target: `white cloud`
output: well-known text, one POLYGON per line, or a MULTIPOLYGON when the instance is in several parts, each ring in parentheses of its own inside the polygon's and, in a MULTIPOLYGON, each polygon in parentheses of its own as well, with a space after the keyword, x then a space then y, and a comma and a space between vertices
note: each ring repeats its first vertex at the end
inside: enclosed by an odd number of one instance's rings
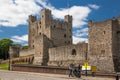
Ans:
POLYGON ((12 40, 17 43, 27 42, 28 40, 28 35, 26 34, 27 35, 19 36, 12 36, 11 39, 12 40))
POLYGON ((88 16, 91 11, 90 7, 91 8, 97 9, 100 7, 94 4, 90 4, 87 6, 72 6, 68 9, 66 8, 58 9, 53 6, 45 0, 44 1, 42 0, 0 0, 0 25, 6 26, 9 27, 9 26, 11 27, 15 27, 21 24, 27 24, 28 15, 32 14, 36 15, 34 14, 39 14, 40 10, 43 8, 47 8, 53 11, 52 12, 52 13, 55 18, 65 19, 64 18, 64 17, 67 13, 68 15, 68 10, 69 12, 69 14, 73 16, 73 27, 81 27, 86 24, 88 23, 86 21, 88 16))
MULTIPOLYGON (((28 15, 32 14, 35 15, 37 14, 37 16, 42 8, 47 8, 51 10, 52 12, 53 17, 56 18, 64 19, 64 16, 68 14, 69 11, 69 14, 73 16, 73 27, 80 28, 82 28, 84 24, 85 25, 87 24, 87 20, 88 16, 92 11, 92 9, 99 9, 99 6, 94 4, 90 4, 86 6, 72 6, 68 9, 69 8, 62 8, 58 9, 53 6, 49 3, 47 3, 47 0, 0 0, 0 25, 8 27, 16 27, 21 24, 27 24, 28 15)), ((88 35, 86 27, 85 29, 79 30, 76 32, 75 33, 73 37, 73 41, 74 43, 79 41, 87 41, 87 39, 85 38, 79 38, 79 37, 88 35), (78 37, 75 37, 76 36, 78 37)), ((12 39, 13 41, 18 42, 24 42, 28 41, 28 36, 26 35, 22 35, 24 36, 13 36, 12 39)))
POLYGON ((81 37, 88 36, 88 28, 84 28, 80 29, 78 28, 77 30, 73 31, 73 35, 77 37, 81 37))
POLYGON ((53 8, 52 12, 53 16, 57 18, 64 19, 64 16, 68 14, 68 10, 69 10, 69 14, 72 15, 73 19, 73 27, 81 27, 86 24, 87 24, 86 19, 87 21, 88 14, 92 11, 86 6, 73 6, 68 9, 55 9, 53 8))
POLYGON ((36 4, 35 1, 36 0, 0 0, 0 25, 10 27, 8 26, 13 27, 15 27, 21 24, 27 24, 28 15, 33 14, 38 14, 41 9, 41 7, 36 4))
POLYGON ((57 9, 50 4, 51 3, 47 4, 47 3, 40 0, 38 0, 38 4, 39 2, 44 8, 48 8, 48 9, 52 10, 52 14, 55 18, 64 19, 64 16, 68 14, 68 11, 71 16, 72 14, 73 20, 73 27, 81 27, 86 24, 88 23, 86 21, 88 16, 91 11, 91 9, 87 6, 73 6, 68 9, 68 8, 57 9))
POLYGON ((86 42, 88 42, 88 39, 86 38, 82 38, 73 36, 73 44, 77 44, 77 43, 85 41, 86 42))
POLYGON ((88 6, 91 8, 96 9, 96 10, 100 8, 101 7, 95 4, 89 4, 88 6))

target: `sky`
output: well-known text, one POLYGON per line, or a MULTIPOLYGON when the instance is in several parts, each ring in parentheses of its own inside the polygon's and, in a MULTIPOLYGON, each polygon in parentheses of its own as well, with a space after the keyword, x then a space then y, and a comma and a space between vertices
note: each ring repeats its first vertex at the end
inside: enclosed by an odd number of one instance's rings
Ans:
POLYGON ((33 15, 37 16, 38 20, 40 17, 40 13, 41 9, 46 8, 50 9, 52 11, 52 15, 54 18, 61 19, 63 20, 65 15, 70 14, 68 15, 72 15, 73 19, 73 43, 75 44, 83 41, 88 42, 88 20, 97 21, 105 20, 110 19, 113 17, 116 17, 120 16, 120 0, 0 0, 0 40, 4 38, 8 38, 14 41, 14 43, 25 45, 27 45, 28 39, 28 17, 29 15, 33 15))

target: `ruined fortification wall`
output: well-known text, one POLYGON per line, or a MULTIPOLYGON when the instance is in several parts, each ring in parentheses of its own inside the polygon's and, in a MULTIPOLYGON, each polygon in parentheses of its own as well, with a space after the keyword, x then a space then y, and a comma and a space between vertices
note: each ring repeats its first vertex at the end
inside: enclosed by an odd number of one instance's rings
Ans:
POLYGON ((69 66, 71 64, 78 65, 79 64, 83 64, 83 63, 85 59, 85 55, 87 52, 88 48, 87 43, 82 43, 84 44, 71 45, 58 47, 54 48, 50 48, 49 51, 49 61, 48 65, 51 66, 69 66))
POLYGON ((94 65, 97 66, 98 70, 98 71, 103 72, 111 73, 114 72, 114 68, 113 55, 114 54, 113 51, 114 47, 113 49, 113 25, 112 20, 107 20, 105 21, 95 22, 91 22, 90 20, 89 25, 89 50, 88 50, 89 52, 88 57, 90 65, 94 65))
POLYGON ((48 40, 50 39, 46 37, 48 36, 42 35, 38 36, 37 36, 35 40, 35 51, 34 60, 34 64, 41 65, 47 65, 47 63, 49 59, 48 49, 51 47, 53 47, 53 44, 51 40, 48 40))
POLYGON ((33 49, 29 49, 27 50, 20 50, 20 51, 19 55, 22 56, 34 55, 35 54, 35 50, 33 49))
POLYGON ((114 18, 112 20, 113 28, 113 32, 112 36, 113 36, 112 40, 113 44, 112 42, 113 48, 112 47, 113 53, 113 58, 115 69, 116 72, 120 71, 120 66, 119 68, 120 64, 120 59, 119 61, 120 57, 120 28, 119 17, 118 19, 114 18))
POLYGON ((10 58, 14 58, 19 57, 19 54, 20 48, 16 46, 10 46, 9 50, 10 58))

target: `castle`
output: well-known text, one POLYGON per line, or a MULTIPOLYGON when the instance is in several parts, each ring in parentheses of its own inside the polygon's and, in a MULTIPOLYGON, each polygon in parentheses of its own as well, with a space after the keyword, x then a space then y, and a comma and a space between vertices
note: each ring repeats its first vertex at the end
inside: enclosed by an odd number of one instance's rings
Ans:
POLYGON ((86 60, 86 53, 88 58, 87 58, 89 65, 92 65, 97 66, 97 70, 101 72, 114 73, 112 72, 120 71, 120 27, 120 17, 116 18, 113 18, 109 20, 94 22, 90 20, 88 22, 88 32, 89 34, 88 43, 86 43, 72 44, 72 16, 68 15, 67 14, 64 18, 64 21, 57 20, 52 18, 51 11, 48 9, 42 9, 41 12, 41 19, 39 20, 34 16, 30 15, 29 18, 29 39, 28 37, 29 50, 25 52, 23 51, 20 52, 20 54, 30 54, 28 53, 34 54, 34 59, 33 64, 49 66, 67 66, 67 68, 70 64, 74 64, 76 66, 79 64, 83 65, 85 60, 86 60))
POLYGON ((51 11, 48 9, 42 9, 41 12, 41 19, 39 20, 37 20, 35 16, 30 15, 29 18, 29 42, 28 42, 30 50, 31 49, 35 49, 34 62, 33 62, 34 64, 54 66, 67 66, 71 63, 74 63, 71 61, 74 61, 79 60, 76 63, 77 64, 79 64, 80 61, 82 62, 84 59, 82 61, 78 59, 80 58, 79 57, 85 53, 86 53, 87 49, 87 43, 76 45, 72 45, 72 16, 68 15, 67 14, 64 18, 64 21, 56 20, 52 18, 51 11), (81 48, 81 49, 78 48, 82 47, 81 48))

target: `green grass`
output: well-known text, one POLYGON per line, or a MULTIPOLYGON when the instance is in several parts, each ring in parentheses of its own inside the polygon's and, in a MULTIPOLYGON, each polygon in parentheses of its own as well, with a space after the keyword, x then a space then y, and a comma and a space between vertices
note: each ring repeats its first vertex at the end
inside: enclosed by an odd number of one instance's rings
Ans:
POLYGON ((9 66, 9 64, 7 63, 3 63, 5 64, 0 64, 0 70, 8 70, 9 66))
POLYGON ((28 64, 28 62, 15 62, 15 64, 28 64))
MULTIPOLYGON (((9 63, 3 63, 5 64, 0 64, 0 70, 8 70, 9 68, 9 63)), ((17 62, 14 64, 28 64, 28 62, 17 62)))

